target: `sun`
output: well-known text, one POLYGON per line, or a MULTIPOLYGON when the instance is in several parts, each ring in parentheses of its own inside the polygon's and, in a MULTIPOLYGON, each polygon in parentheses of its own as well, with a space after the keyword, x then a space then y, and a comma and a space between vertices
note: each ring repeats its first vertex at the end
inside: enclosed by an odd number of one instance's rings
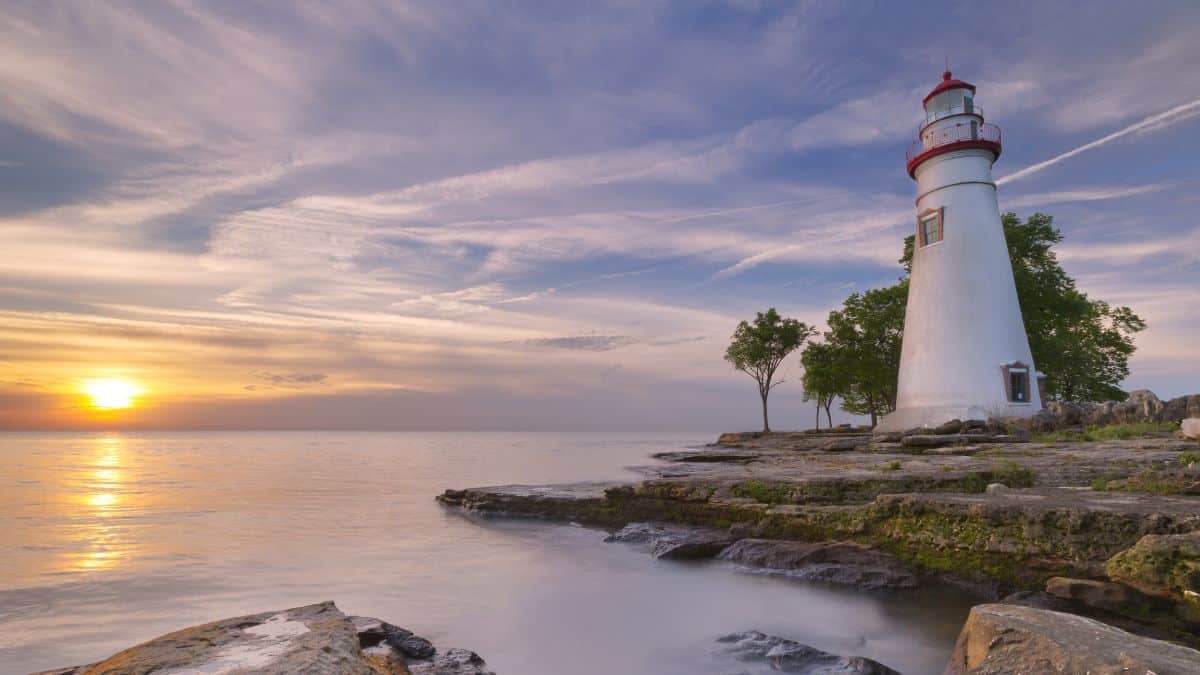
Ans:
POLYGON ((119 409, 131 407, 136 396, 142 393, 142 389, 133 382, 121 379, 109 378, 85 381, 83 391, 90 398, 93 406, 100 409, 119 409))

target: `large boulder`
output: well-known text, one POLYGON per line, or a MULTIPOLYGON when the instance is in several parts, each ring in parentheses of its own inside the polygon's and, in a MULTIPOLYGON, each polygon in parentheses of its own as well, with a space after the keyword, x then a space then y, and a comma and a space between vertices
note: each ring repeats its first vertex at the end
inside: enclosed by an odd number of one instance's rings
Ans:
POLYGON ((1086 420, 1087 424, 1102 425, 1148 422, 1153 423, 1164 421, 1168 407, 1150 390, 1141 389, 1131 392, 1126 400, 1120 402, 1110 401, 1099 404, 1089 412, 1086 420))
POLYGON ((605 538, 605 541, 638 544, 648 544, 655 558, 674 560, 696 560, 712 558, 734 542, 734 538, 725 530, 697 527, 638 522, 629 524, 605 538))
POLYGON ((1138 636, 1089 618, 1026 606, 1002 604, 986 604, 973 607, 963 627, 945 671, 945 675, 1030 675, 1036 673, 1053 673, 1061 675, 1124 675, 1153 673, 1157 675, 1188 675, 1200 672, 1200 651, 1149 638, 1138 636))
POLYGON ((1200 440, 1200 417, 1191 417, 1181 421, 1181 433, 1186 438, 1196 439, 1200 440))
POLYGON ((1149 595, 1168 598, 1200 608, 1200 531, 1183 534, 1165 535, 1145 535, 1133 546, 1112 556, 1106 563, 1105 570, 1111 578, 1149 595))
POLYGON ((331 601, 318 604, 222 620, 173 632, 130 648, 94 664, 45 672, 57 675, 145 675, 167 673, 199 673, 284 675, 295 673, 320 673, 324 675, 493 675, 478 656, 468 652, 474 659, 466 658, 453 649, 440 656, 428 642, 408 631, 376 619, 345 616, 331 601))
POLYGON ((876 661, 860 656, 841 656, 828 653, 795 641, 765 634, 758 631, 748 631, 727 635, 717 639, 719 655, 745 662, 762 664, 774 671, 804 675, 900 675, 898 672, 876 661))
POLYGON ((865 589, 884 589, 913 588, 918 585, 918 577, 895 557, 854 543, 833 541, 817 543, 760 539, 741 539, 720 553, 719 557, 750 568, 797 578, 865 589))

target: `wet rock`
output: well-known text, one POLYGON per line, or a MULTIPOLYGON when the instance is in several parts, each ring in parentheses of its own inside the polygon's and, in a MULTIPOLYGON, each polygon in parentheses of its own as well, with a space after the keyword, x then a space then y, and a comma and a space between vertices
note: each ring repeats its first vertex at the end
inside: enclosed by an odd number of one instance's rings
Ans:
POLYGON ((410 675, 495 675, 487 669, 485 661, 477 654, 468 650, 457 648, 450 648, 444 653, 436 655, 425 661, 409 661, 407 665, 410 675))
POLYGON ((714 557, 733 542, 732 538, 725 532, 717 530, 697 529, 686 529, 688 530, 675 532, 659 539, 654 543, 652 554, 654 558, 673 560, 700 560, 714 557))
POLYGON ((615 542, 641 544, 652 543, 666 534, 663 528, 657 525, 650 523, 639 522, 629 524, 605 538, 605 542, 615 542))
POLYGON ((1159 640, 1138 636, 1089 618, 1019 605, 987 604, 974 607, 963 627, 945 671, 946 675, 1028 675, 1034 673, 1057 673, 1063 675, 1122 675, 1131 673, 1165 675, 1182 675, 1200 672, 1200 652, 1159 640))
POLYGON ((459 668, 454 661, 435 656, 432 645, 408 631, 382 621, 365 617, 346 617, 331 601, 313 605, 227 619, 173 632, 118 653, 96 664, 46 672, 61 675, 164 675, 172 673, 261 673, 271 675, 298 673, 318 673, 329 675, 491 675, 479 657, 474 670, 459 668), (420 641, 429 646, 417 651, 426 655, 418 658, 392 646, 393 641, 420 641))
POLYGON ((651 553, 656 558, 678 560, 694 560, 711 558, 735 541, 728 531, 711 528, 689 527, 640 522, 630 524, 605 538, 605 542, 615 542, 651 545, 651 553))
POLYGON ((760 539, 742 539, 722 551, 718 557, 748 567, 801 579, 855 587, 868 590, 887 589, 908 589, 918 586, 918 577, 894 556, 853 543, 836 541, 816 543, 760 539))
POLYGON ((765 634, 758 631, 747 631, 724 636, 717 639, 719 654, 745 662, 766 664, 774 671, 804 675, 900 675, 896 671, 876 661, 862 657, 834 655, 795 641, 765 634))

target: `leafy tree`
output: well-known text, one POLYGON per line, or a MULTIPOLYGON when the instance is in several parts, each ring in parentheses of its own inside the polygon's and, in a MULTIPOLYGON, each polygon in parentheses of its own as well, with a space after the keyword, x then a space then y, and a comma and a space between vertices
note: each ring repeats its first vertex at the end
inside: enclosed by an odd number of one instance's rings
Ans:
POLYGON ((837 383, 843 409, 854 414, 869 415, 874 425, 878 417, 895 409, 898 373, 909 280, 902 279, 893 286, 853 294, 845 300, 841 309, 832 311, 827 320, 829 330, 823 335, 833 364, 833 371, 817 376, 837 383))
POLYGON ((763 431, 770 432, 767 401, 770 390, 783 382, 774 380, 777 369, 785 359, 816 331, 798 320, 781 317, 773 307, 764 312, 758 312, 753 322, 741 321, 736 329, 724 357, 736 369, 748 374, 756 381, 762 405, 763 431))
MULTIPOLYGON (((1047 398, 1080 401, 1122 400, 1128 396, 1118 386, 1129 374, 1128 362, 1135 349, 1132 336, 1147 326, 1129 307, 1114 307, 1102 301, 1091 299, 1076 288, 1075 281, 1064 271, 1051 248, 1063 240, 1061 232, 1053 227, 1053 216, 1039 213, 1033 214, 1024 223, 1012 212, 1001 217, 1023 318, 1035 365, 1046 375, 1047 398)), ((901 262, 911 272, 914 241, 909 235, 901 262)))
POLYGON ((819 428, 821 411, 824 410, 828 425, 832 429, 831 407, 835 398, 843 393, 847 387, 848 371, 843 367, 845 363, 838 357, 833 345, 826 343, 809 343, 801 355, 801 362, 804 368, 802 383, 805 401, 816 401, 816 423, 814 427, 819 428))

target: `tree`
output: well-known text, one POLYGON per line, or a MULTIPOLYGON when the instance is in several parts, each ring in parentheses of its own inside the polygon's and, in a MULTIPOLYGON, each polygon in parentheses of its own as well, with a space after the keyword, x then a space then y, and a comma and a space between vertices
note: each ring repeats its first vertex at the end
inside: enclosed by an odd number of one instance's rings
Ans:
POLYGON ((832 371, 819 376, 837 383, 843 409, 854 414, 870 415, 873 426, 879 417, 895 409, 898 374, 908 288, 906 277, 893 286, 853 294, 845 300, 841 309, 830 312, 827 322, 830 329, 823 335, 833 363, 832 371))
POLYGON ((767 401, 770 390, 783 382, 774 380, 776 372, 784 359, 816 332, 806 324, 797 320, 781 317, 773 307, 764 312, 758 312, 753 323, 745 321, 740 322, 733 335, 724 357, 735 369, 747 373, 756 381, 762 405, 763 431, 770 432, 767 401))
POLYGON ((804 368, 802 383, 805 401, 816 401, 816 422, 815 427, 819 429, 820 414, 823 408, 826 415, 828 426, 832 429, 831 407, 835 398, 844 392, 848 374, 832 345, 825 343, 809 343, 801 355, 801 362, 804 368))
MULTIPOLYGON (((1122 400, 1128 396, 1118 386, 1129 374, 1128 362, 1135 349, 1132 336, 1147 326, 1129 307, 1114 307, 1105 302, 1091 299, 1076 288, 1075 282, 1060 265, 1052 248, 1063 240, 1061 232, 1053 227, 1053 216, 1039 213, 1031 215, 1023 224, 1014 212, 1003 214, 1002 221, 1024 323, 1035 365, 1046 375, 1046 394, 1049 399, 1084 401, 1122 400)), ((901 262, 911 272, 914 237, 908 236, 901 262)))

